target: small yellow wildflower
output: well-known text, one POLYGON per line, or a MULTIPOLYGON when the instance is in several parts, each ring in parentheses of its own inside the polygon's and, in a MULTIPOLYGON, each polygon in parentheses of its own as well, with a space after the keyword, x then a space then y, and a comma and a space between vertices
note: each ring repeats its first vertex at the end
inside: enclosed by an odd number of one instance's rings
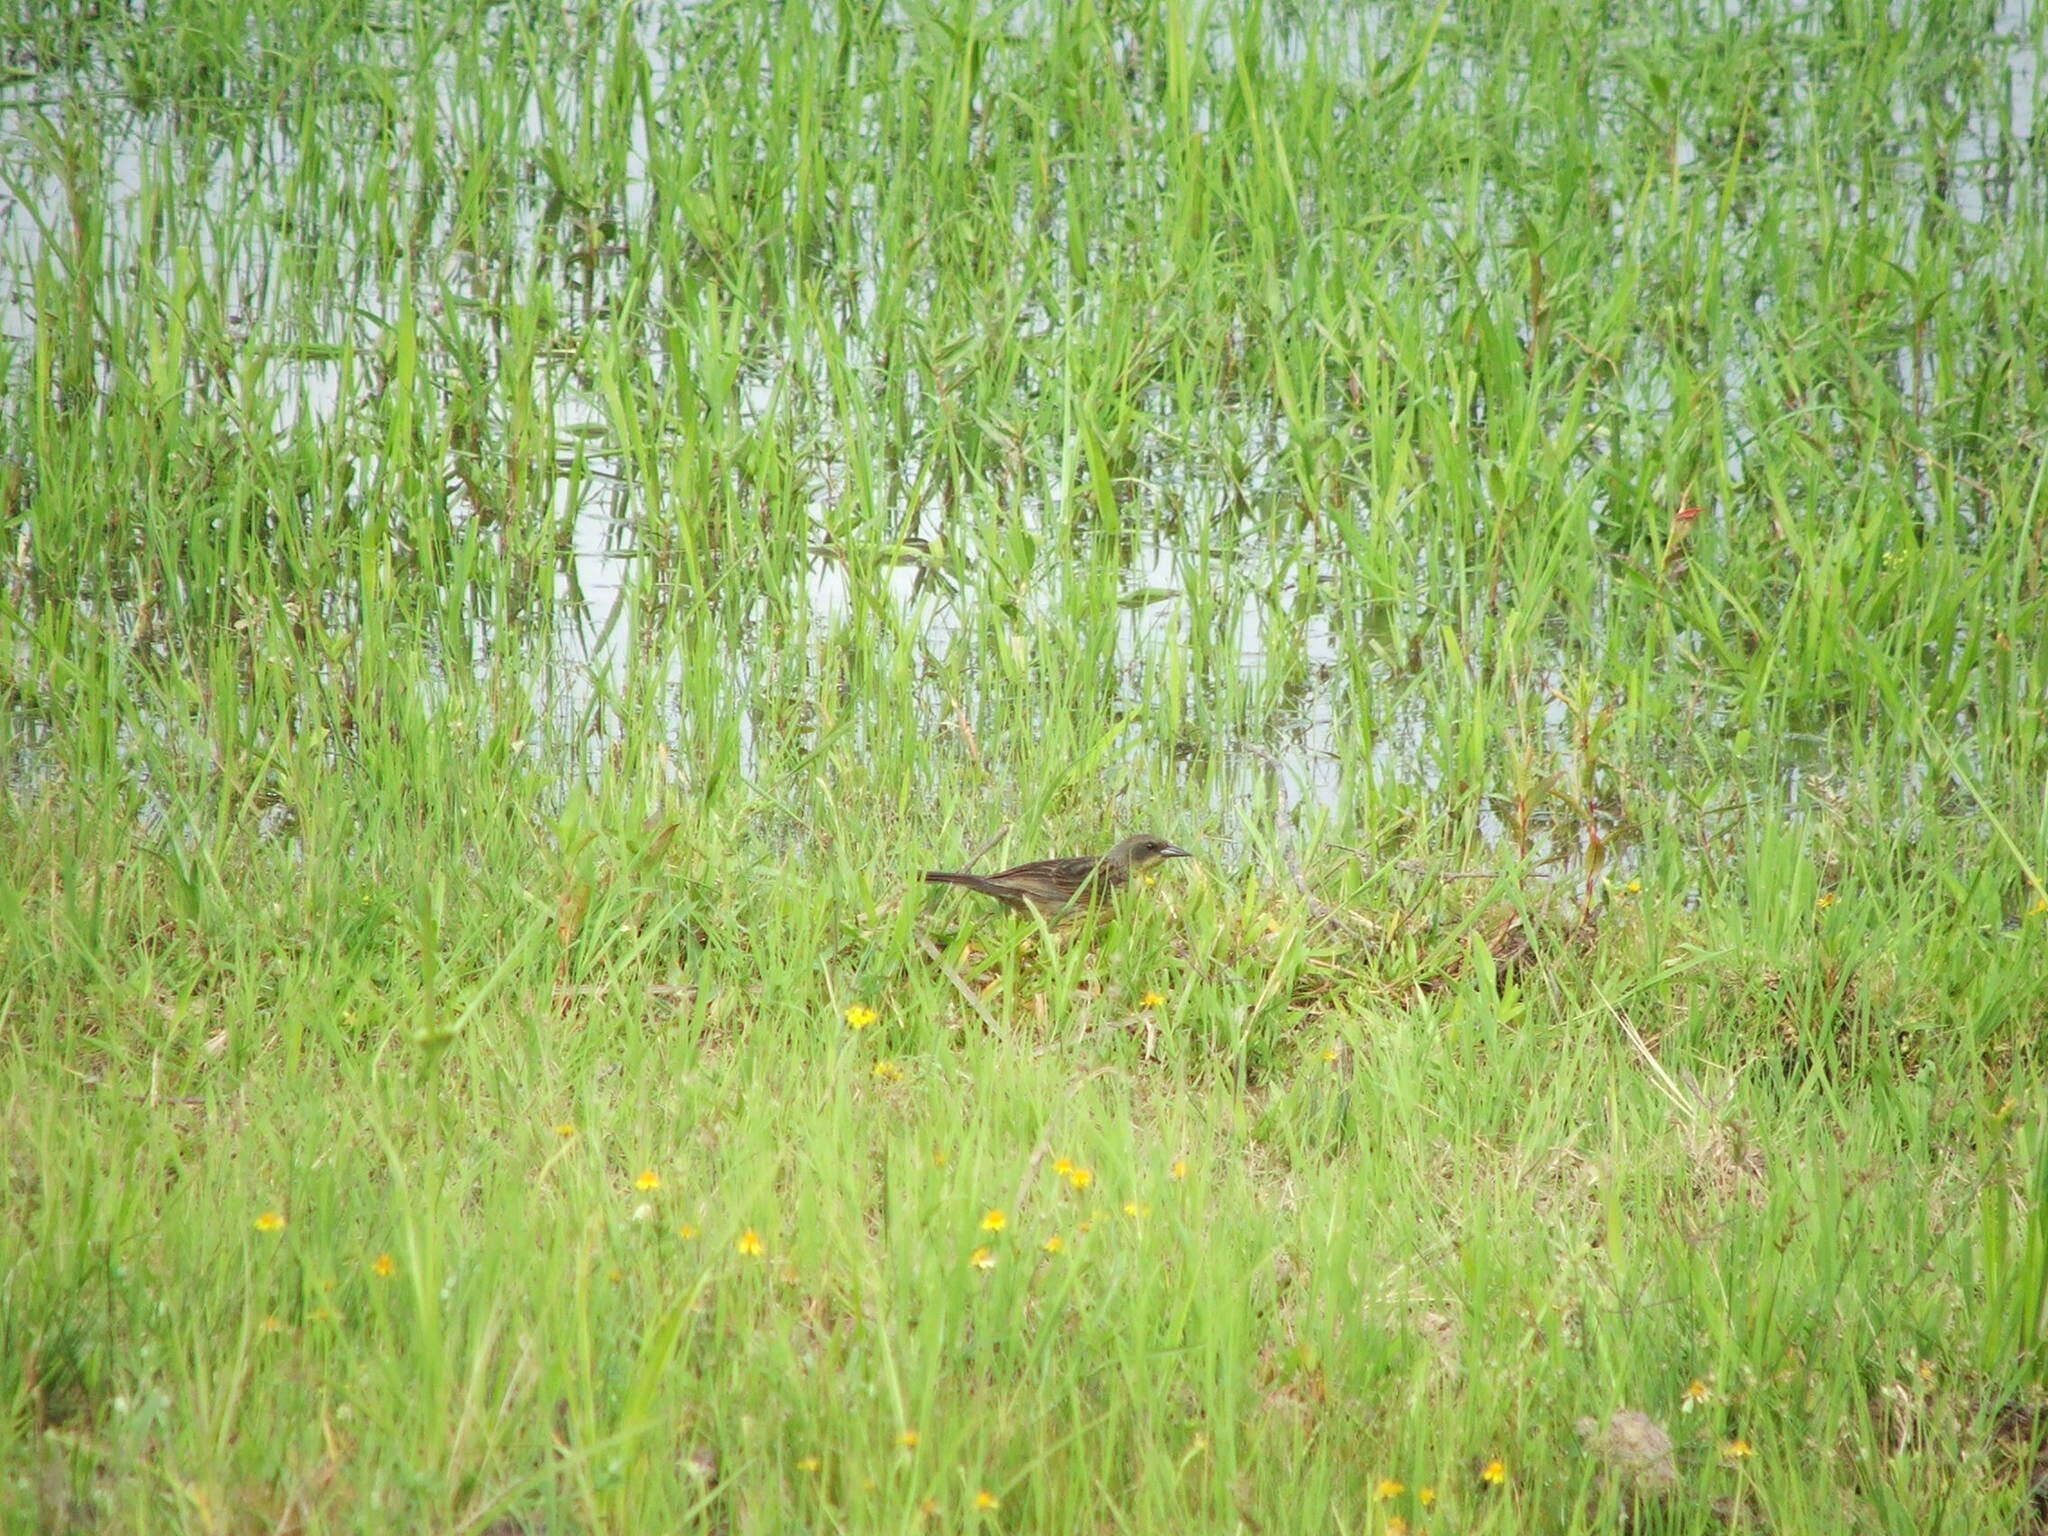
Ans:
POLYGON ((279 1211, 267 1210, 256 1216, 254 1223, 255 1228, 259 1233, 273 1234, 284 1229, 286 1225, 286 1219, 279 1211))
POLYGON ((882 1059, 875 1062, 870 1070, 872 1075, 877 1081, 890 1082, 900 1081, 904 1075, 903 1068, 892 1060, 882 1059))
POLYGON ((554 1127, 556 1135, 564 1139, 573 1138, 576 1134, 576 1127, 570 1122, 560 1122, 554 1127))
POLYGON ((1178 1159, 1171 1166, 1170 1174, 1172 1179, 1177 1182, 1185 1181, 1189 1170, 1189 1165, 1186 1159, 1178 1159))
POLYGON ((990 1249, 984 1246, 976 1248, 970 1257, 970 1263, 977 1269, 985 1272, 993 1269, 996 1261, 994 1255, 990 1249))
POLYGON ((1070 1177, 1076 1167, 1069 1158, 1061 1157, 1055 1160, 1053 1167, 1056 1175, 1063 1178, 1070 1177))
POLYGON ((1508 1472, 1503 1461, 1497 1458, 1489 1461, 1481 1473, 1482 1482, 1497 1486, 1507 1481, 1508 1472))
POLYGON ((1389 1520, 1386 1527, 1386 1536, 1411 1536, 1411 1529, 1406 1520, 1398 1516, 1393 1516, 1389 1520))
POLYGON ((1163 995, 1155 991, 1147 991, 1140 1000, 1139 1007, 1144 1010, 1153 1010, 1163 1007, 1167 1001, 1163 995))
POLYGON ((371 1271, 378 1279, 389 1279, 396 1273, 395 1261, 389 1252, 380 1252, 371 1263, 371 1271))
POLYGON ((1625 887, 1626 894, 1635 895, 1642 893, 1643 886, 1640 879, 1631 879, 1625 887))
POLYGON ((285 1325, 280 1318, 274 1315, 266 1315, 259 1324, 260 1331, 265 1334, 275 1334, 283 1331, 285 1325))
POLYGON ((992 1208, 985 1212, 980 1222, 980 1229, 989 1232, 1000 1232, 1007 1226, 1007 1219, 1005 1213, 999 1209, 992 1208))
POLYGON ((1149 1214, 1149 1206, 1134 1201, 1124 1203, 1123 1210, 1125 1214, 1133 1219, 1141 1219, 1149 1214))
POLYGON ((764 1246, 761 1238, 756 1230, 750 1227, 742 1232, 736 1242, 737 1251, 744 1257, 755 1258, 761 1257, 764 1252, 764 1246))
POLYGON ((1754 1455, 1753 1447, 1745 1439, 1735 1438, 1726 1443, 1722 1448, 1722 1456, 1731 1461, 1738 1461, 1748 1459, 1754 1455))
POLYGON ((822 1459, 815 1455, 808 1455, 801 1458, 795 1463, 797 1470, 807 1473, 818 1473, 822 1468, 822 1459))
POLYGON ((2036 917, 2048 915, 2048 895, 2042 895, 2037 898, 2028 911, 2029 917, 2036 917))
POLYGON ((1431 1508, 1438 1497, 1433 1486, 1425 1485, 1418 1490, 1417 1498, 1420 1505, 1425 1509, 1431 1508))
POLYGON ((1077 1166, 1072 1169, 1068 1175, 1069 1182, 1075 1190, 1084 1190, 1090 1187, 1095 1179, 1092 1171, 1084 1167, 1077 1166))
POLYGON ((913 1450, 917 1448, 920 1442, 919 1432, 914 1428, 906 1428, 900 1432, 897 1438, 897 1442, 900 1447, 907 1450, 913 1450))
POLYGON ((857 1004, 846 1008, 844 1017, 848 1026, 856 1031, 866 1029, 879 1021, 879 1014, 874 1008, 865 1005, 857 1004))
POLYGON ((1400 1481, 1389 1478, 1383 1478, 1378 1482, 1375 1493, 1376 1499, 1383 1502, 1396 1498, 1405 1491, 1406 1485, 1400 1481))
POLYGON ((1322 1054, 1322 1060, 1327 1064, 1335 1064, 1339 1058, 1339 1052, 1336 1046, 1332 1045, 1326 1047, 1322 1054))
POLYGON ((1046 1239, 1043 1245, 1043 1250, 1049 1254, 1059 1254, 1065 1247, 1065 1240, 1058 1234, 1053 1234, 1046 1239))
POLYGON ((644 1192, 659 1189, 661 1182, 658 1174, 652 1167, 642 1171, 635 1180, 635 1188, 644 1192))
POLYGON ((1816 908, 1821 911, 1825 911, 1837 904, 1838 898, 1834 893, 1830 892, 1817 897, 1816 908))
POLYGON ((694 1240, 699 1234, 699 1229, 693 1224, 686 1222, 679 1225, 677 1229, 677 1237, 686 1240, 694 1240))
POLYGON ((949 1161, 949 1154, 944 1148, 934 1148, 932 1155, 932 1160, 935 1167, 946 1167, 949 1161))
POLYGON ((974 1503, 977 1510, 986 1511, 996 1511, 1000 1506, 1000 1500, 993 1492, 984 1489, 977 1492, 974 1503))
POLYGON ((920 1502, 918 1508, 920 1516, 927 1519, 935 1518, 941 1511, 941 1505, 936 1498, 928 1496, 920 1502))
POLYGON ((1680 1406, 1680 1413, 1689 1413, 1711 1400, 1711 1390, 1703 1380, 1695 1378, 1687 1385, 1682 1394, 1680 1406))

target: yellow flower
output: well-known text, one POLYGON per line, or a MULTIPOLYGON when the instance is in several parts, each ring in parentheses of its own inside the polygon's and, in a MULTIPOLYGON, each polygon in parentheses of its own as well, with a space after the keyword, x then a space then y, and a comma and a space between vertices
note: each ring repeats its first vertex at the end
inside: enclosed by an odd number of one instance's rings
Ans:
POLYGON ((934 1148, 932 1155, 933 1166, 944 1168, 949 1163, 949 1154, 944 1148, 934 1148))
POLYGON ((635 1180, 635 1188, 644 1192, 659 1189, 661 1181, 658 1174, 652 1167, 642 1171, 635 1180))
POLYGON ((1643 888, 1642 883, 1640 879, 1632 879, 1626 884, 1625 891, 1631 895, 1640 894, 1643 888))
POLYGON ((1132 1201, 1124 1203, 1123 1210, 1126 1215, 1134 1219, 1141 1219, 1149 1214, 1149 1206, 1132 1201))
POLYGON ((1140 1009, 1151 1010, 1163 1007, 1167 1001, 1163 995, 1155 991, 1148 991, 1141 998, 1139 1004, 1140 1009))
POLYGON ((872 1076, 877 1080, 885 1082, 900 1081, 904 1075, 903 1068, 893 1061, 884 1059, 875 1061, 871 1069, 872 1076))
POLYGON ((936 1498, 928 1496, 920 1502, 918 1508, 920 1516, 927 1519, 936 1517, 941 1511, 941 1506, 936 1498))
POLYGON ((1711 1396, 1711 1390, 1703 1380, 1695 1378, 1687 1385, 1682 1394, 1680 1406, 1681 1413, 1688 1413, 1708 1402, 1711 1396))
POLYGON ((797 1470, 807 1473, 816 1473, 822 1469, 822 1459, 815 1455, 808 1455, 801 1458, 795 1463, 797 1470))
POLYGON ((764 1252, 764 1246, 761 1238, 755 1229, 749 1227, 742 1232, 736 1242, 737 1251, 743 1256, 751 1258, 759 1258, 764 1252))
POLYGON ((1076 1166, 1068 1174, 1069 1182, 1075 1190, 1085 1190, 1093 1183, 1094 1175, 1088 1168, 1076 1166))
POLYGON ((1838 898, 1833 892, 1822 894, 1816 901, 1817 910, 1824 911, 1837 904, 1838 898))
POLYGON ((1177 1182, 1185 1181, 1189 1170, 1188 1162, 1184 1159, 1179 1159, 1172 1164, 1170 1172, 1172 1179, 1177 1182))
POLYGON ((555 1127, 555 1133, 560 1137, 565 1139, 575 1137, 577 1128, 569 1122, 560 1122, 555 1127))
POLYGON ((1437 1494, 1433 1486, 1425 1485, 1418 1490, 1417 1498, 1420 1505, 1425 1509, 1430 1508, 1436 1500, 1437 1494))
POLYGON ((2043 895, 2038 897, 2028 911, 2028 915, 2035 917, 2048 915, 2048 895, 2043 895))
POLYGON ((1000 1500, 993 1492, 984 1489, 977 1492, 974 1502, 977 1509, 984 1511, 994 1511, 1000 1507, 1000 1500))
POLYGON ((1383 1502, 1397 1497, 1405 1491, 1405 1483, 1389 1478, 1382 1478, 1377 1485, 1375 1493, 1376 1499, 1383 1502))
POLYGON ((276 1315, 268 1315, 263 1318, 259 1325, 260 1331, 265 1334, 275 1334, 283 1331, 285 1325, 276 1315))
POLYGON ((1055 1160, 1053 1167, 1056 1175, 1063 1178, 1068 1177, 1074 1172, 1075 1166, 1070 1159, 1062 1157, 1055 1160))
POLYGON ((679 1225, 677 1229, 677 1236, 685 1240, 694 1240, 699 1234, 698 1228, 693 1224, 686 1222, 679 1225))
POLYGON ((378 1278, 387 1279, 393 1276, 397 1270, 395 1262, 390 1252, 380 1252, 371 1264, 372 1273, 378 1278))
POLYGON ((1726 1443, 1722 1448, 1722 1455, 1727 1459, 1733 1461, 1746 1460, 1754 1455, 1753 1447, 1743 1438, 1735 1438, 1726 1443))
POLYGON ((986 1247, 978 1247, 973 1252, 970 1258, 971 1265, 979 1270, 986 1271, 992 1270, 996 1261, 992 1251, 986 1247))
POLYGON ((283 1230, 287 1224, 286 1219, 279 1211, 267 1210, 256 1216, 254 1223, 255 1228, 259 1233, 272 1234, 283 1230))
POLYGON ((1046 1239, 1043 1245, 1043 1250, 1049 1254, 1057 1254, 1065 1248, 1064 1238, 1058 1234, 1053 1234, 1046 1239))
POLYGON ((1390 1518, 1386 1527, 1386 1536, 1411 1536, 1411 1529, 1405 1519, 1395 1516, 1390 1518))
POLYGON ((1506 1481, 1508 1474, 1504 1462, 1497 1458, 1490 1461, 1481 1472, 1482 1481, 1491 1485, 1500 1485, 1506 1481))
POLYGON ((1007 1219, 1003 1210, 991 1208, 984 1215, 980 1222, 980 1229, 989 1232, 1000 1232, 1007 1226, 1007 1219))
POLYGON ((1336 1046, 1332 1045, 1326 1047, 1322 1054, 1322 1060, 1327 1064, 1335 1064, 1339 1058, 1339 1052, 1336 1046))
POLYGON ((904 1449, 909 1450, 917 1448, 920 1442, 919 1432, 914 1428, 906 1428, 899 1433, 897 1440, 898 1445, 904 1449))
POLYGON ((851 1029, 858 1030, 866 1029, 879 1021, 879 1015, 875 1009, 865 1005, 857 1004, 847 1008, 844 1015, 846 1022, 851 1029))

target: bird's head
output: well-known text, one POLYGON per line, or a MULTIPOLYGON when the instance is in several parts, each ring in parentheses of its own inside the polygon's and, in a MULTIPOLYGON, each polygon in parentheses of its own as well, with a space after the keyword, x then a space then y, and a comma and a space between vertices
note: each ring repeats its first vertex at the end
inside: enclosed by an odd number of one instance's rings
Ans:
POLYGON ((1108 862, 1123 869, 1133 875, 1141 874, 1155 867, 1166 859, 1190 856, 1188 852, 1153 834, 1138 834, 1122 840, 1108 855, 1108 862))

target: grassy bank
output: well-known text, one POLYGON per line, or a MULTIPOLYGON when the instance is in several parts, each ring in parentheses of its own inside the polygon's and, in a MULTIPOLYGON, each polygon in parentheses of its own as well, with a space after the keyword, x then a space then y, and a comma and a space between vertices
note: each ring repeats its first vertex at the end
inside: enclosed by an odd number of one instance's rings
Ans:
POLYGON ((2048 1011, 2047 171, 2037 146, 2042 19, 2027 10, 1748 7, 1621 21, 1580 5, 1331 14, 1111 5, 907 10, 214 3, 0 20, 0 745, 1 1517, 16 1531, 1123 1530, 2009 1532, 2041 1528, 2048 1159, 2038 1038, 2048 1011), (1101 848, 1143 826, 1200 851, 1099 924, 1044 936, 918 871, 1101 848), (1655 1419, 1670 1449, 1623 1450, 1616 1411, 1655 1419))

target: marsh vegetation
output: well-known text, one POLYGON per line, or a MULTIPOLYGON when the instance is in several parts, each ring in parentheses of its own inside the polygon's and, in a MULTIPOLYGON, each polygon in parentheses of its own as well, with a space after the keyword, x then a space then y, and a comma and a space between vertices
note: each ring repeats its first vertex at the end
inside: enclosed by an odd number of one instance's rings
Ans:
POLYGON ((0 1503, 8 1529, 580 1531, 2027 1531, 2043 1529, 2048 1180, 2039 1037, 2048 1009, 2048 213, 2038 5, 2013 4, 899 5, 179 0, 10 7, 0 31, 0 1503), (1145 827, 1200 855, 1059 935, 917 882, 918 872, 1098 851, 1145 827))

